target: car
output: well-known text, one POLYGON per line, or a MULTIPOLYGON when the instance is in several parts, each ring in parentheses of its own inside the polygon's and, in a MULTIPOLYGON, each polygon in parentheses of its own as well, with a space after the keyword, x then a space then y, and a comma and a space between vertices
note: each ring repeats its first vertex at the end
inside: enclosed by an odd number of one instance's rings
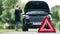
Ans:
MULTIPOLYGON (((28 31, 29 28, 39 28, 42 22, 46 16, 48 17, 51 22, 52 18, 51 15, 48 4, 46 2, 42 1, 29 1, 25 6, 24 10, 23 19, 23 25, 22 30, 24 31, 28 31)), ((48 29, 48 26, 47 27, 48 29)))

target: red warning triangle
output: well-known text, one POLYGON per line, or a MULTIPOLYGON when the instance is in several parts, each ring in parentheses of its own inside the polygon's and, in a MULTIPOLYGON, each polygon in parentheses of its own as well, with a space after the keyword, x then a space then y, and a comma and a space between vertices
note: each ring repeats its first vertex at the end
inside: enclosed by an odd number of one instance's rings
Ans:
POLYGON ((56 32, 49 19, 48 18, 47 16, 42 23, 38 31, 39 32, 56 32), (49 27, 49 29, 44 29, 44 28, 47 23, 49 27))

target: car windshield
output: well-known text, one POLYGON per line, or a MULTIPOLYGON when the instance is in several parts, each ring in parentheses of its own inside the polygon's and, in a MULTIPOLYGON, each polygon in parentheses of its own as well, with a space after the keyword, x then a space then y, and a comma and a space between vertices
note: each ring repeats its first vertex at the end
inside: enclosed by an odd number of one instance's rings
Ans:
POLYGON ((49 14, 47 12, 43 11, 30 11, 25 14, 49 14))

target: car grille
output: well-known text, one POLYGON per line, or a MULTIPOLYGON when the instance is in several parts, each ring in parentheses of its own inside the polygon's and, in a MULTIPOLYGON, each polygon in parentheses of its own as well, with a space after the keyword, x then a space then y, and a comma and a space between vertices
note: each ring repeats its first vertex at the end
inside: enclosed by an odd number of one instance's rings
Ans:
POLYGON ((30 22, 39 22, 43 21, 44 17, 45 16, 30 16, 30 20, 29 18, 30 22))

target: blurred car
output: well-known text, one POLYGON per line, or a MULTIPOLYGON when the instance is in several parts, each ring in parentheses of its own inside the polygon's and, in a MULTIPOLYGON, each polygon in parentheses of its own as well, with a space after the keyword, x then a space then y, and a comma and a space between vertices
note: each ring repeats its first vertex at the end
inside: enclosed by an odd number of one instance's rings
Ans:
MULTIPOLYGON (((29 1, 25 6, 24 10, 23 21, 23 26, 22 30, 24 31, 28 31, 29 28, 39 28, 42 22, 46 16, 51 20, 52 20, 49 8, 47 3, 43 1, 29 1)), ((47 26, 47 28, 48 28, 48 27, 47 26)))

